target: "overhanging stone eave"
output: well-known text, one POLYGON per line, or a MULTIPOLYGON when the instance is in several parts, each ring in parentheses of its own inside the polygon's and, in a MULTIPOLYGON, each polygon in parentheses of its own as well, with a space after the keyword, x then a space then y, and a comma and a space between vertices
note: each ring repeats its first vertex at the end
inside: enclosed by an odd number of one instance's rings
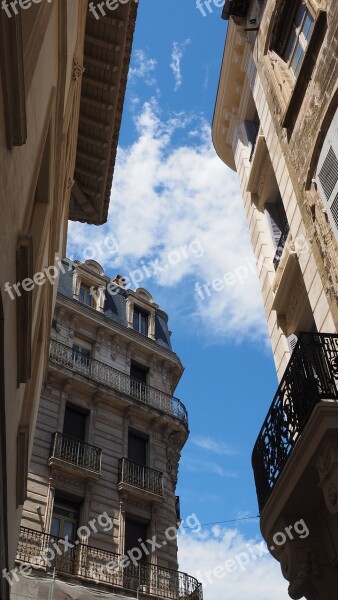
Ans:
POLYGON ((228 137, 231 119, 225 119, 225 112, 231 109, 232 117, 237 114, 239 107, 239 101, 235 99, 233 91, 235 82, 239 75, 238 66, 234 59, 235 46, 243 46, 243 41, 236 25, 232 20, 230 20, 227 33, 219 79, 212 126, 212 139, 215 150, 222 161, 232 170, 236 171, 236 167, 232 147, 228 137))
POLYGON ((88 97, 86 78, 82 80, 78 141, 75 169, 75 181, 78 188, 72 190, 69 212, 69 219, 99 226, 107 221, 114 170, 126 88, 138 2, 119 5, 120 17, 116 18, 115 11, 112 17, 106 16, 96 22, 94 17, 88 12, 85 40, 84 68, 91 69, 89 77, 91 92, 88 97), (107 56, 104 54, 101 60, 103 68, 100 68, 100 57, 95 55, 94 49, 97 45, 106 46, 111 51, 111 42, 104 43, 100 37, 100 24, 110 28, 109 39, 117 39, 117 34, 124 39, 123 47, 116 43, 111 64, 107 63, 107 56), (98 100, 103 90, 111 89, 111 101, 98 100), (114 86, 107 75, 108 71, 117 73, 118 80, 114 86), (86 61, 96 62, 94 67, 86 65, 86 61), (93 106, 89 114, 87 107, 88 103, 93 106), (112 115, 107 117, 107 110, 112 115))

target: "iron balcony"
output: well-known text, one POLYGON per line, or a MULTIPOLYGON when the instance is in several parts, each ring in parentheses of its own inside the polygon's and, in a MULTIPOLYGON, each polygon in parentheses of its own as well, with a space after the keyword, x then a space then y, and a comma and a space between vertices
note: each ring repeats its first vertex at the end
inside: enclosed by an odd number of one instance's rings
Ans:
POLYGON ((177 419, 188 428, 188 414, 186 408, 180 400, 147 384, 132 378, 127 374, 120 371, 106 364, 89 357, 84 357, 74 353, 72 348, 54 340, 51 340, 49 355, 50 361, 57 365, 77 373, 93 381, 104 385, 109 388, 127 395, 143 403, 177 419))
POLYGON ((142 597, 152 597, 167 600, 203 600, 202 586, 196 579, 182 572, 158 566, 154 564, 141 562, 137 566, 130 562, 123 569, 122 555, 89 546, 76 540, 76 541, 67 540, 66 550, 62 539, 45 533, 21 527, 20 533, 16 561, 32 566, 36 572, 51 574, 55 571, 58 578, 67 580, 77 578, 83 585, 83 581, 99 583, 121 590, 135 593, 142 588, 142 597), (53 548, 53 552, 47 551, 53 548))
POLYGON ((121 489, 127 486, 131 486, 157 496, 163 497, 163 473, 123 457, 119 462, 119 488, 121 489))
POLYGON ((90 445, 80 440, 71 437, 59 432, 55 432, 52 437, 51 451, 48 463, 51 466, 68 466, 72 469, 76 468, 78 472, 84 471, 87 477, 89 471, 95 476, 101 475, 101 466, 102 450, 98 447, 90 445))
POLYGON ((338 335, 319 333, 302 333, 294 350, 263 425, 253 450, 252 461, 259 507, 262 511, 300 436, 316 404, 322 401, 338 402, 338 335))

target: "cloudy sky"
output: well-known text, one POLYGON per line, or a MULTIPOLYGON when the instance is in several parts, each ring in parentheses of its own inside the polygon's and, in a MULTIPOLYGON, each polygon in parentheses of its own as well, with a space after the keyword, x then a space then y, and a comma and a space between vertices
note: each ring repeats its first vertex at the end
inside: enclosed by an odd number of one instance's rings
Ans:
POLYGON ((186 528, 180 537, 179 552, 180 569, 198 576, 205 583, 204 600, 232 599, 281 600, 288 598, 287 587, 278 566, 269 555, 258 550, 262 541, 257 519, 246 520, 259 514, 250 462, 252 448, 277 387, 255 267, 236 176, 218 158, 212 146, 210 131, 227 24, 219 18, 221 10, 211 4, 212 13, 203 15, 192 0, 143 0, 140 4, 108 222, 100 228, 70 223, 68 255, 78 259, 95 258, 111 277, 120 272, 128 278, 131 288, 145 287, 169 314, 173 348, 179 354, 186 370, 175 393, 189 409, 191 436, 182 453, 178 487, 183 519, 194 513, 203 526, 199 532, 186 528), (236 557, 244 553, 249 556, 248 563, 241 567, 236 557), (224 567, 227 560, 235 560, 235 569, 227 571, 224 567), (214 568, 223 565, 223 573, 217 577, 211 574, 214 568))

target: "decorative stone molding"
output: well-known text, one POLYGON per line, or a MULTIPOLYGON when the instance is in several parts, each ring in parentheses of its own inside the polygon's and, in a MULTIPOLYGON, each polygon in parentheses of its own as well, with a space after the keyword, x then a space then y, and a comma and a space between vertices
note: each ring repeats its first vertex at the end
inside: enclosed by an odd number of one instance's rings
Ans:
POLYGON ((103 401, 103 396, 101 393, 97 392, 92 396, 92 402, 94 407, 97 408, 99 404, 103 401))
POLYGON ((78 320, 74 317, 72 317, 70 321, 69 330, 69 338, 72 340, 74 337, 77 324, 78 324, 78 320))
POLYGON ((133 299, 129 296, 127 299, 126 304, 126 309, 127 323, 129 328, 133 328, 133 315, 134 303, 133 299))
POLYGON ((113 361, 115 361, 117 357, 118 348, 117 339, 118 339, 116 335, 113 335, 111 338, 111 357, 113 361))
POLYGON ((66 180, 66 184, 65 186, 66 190, 71 190, 75 183, 75 180, 71 177, 70 177, 66 180))
POLYGON ((319 485, 323 492, 326 506, 331 515, 338 515, 338 445, 337 441, 333 440, 327 444, 327 445, 319 456, 316 462, 316 467, 319 475, 320 483, 319 485))
POLYGON ((171 480, 173 487, 174 492, 177 484, 178 468, 181 450, 184 443, 184 441, 181 433, 176 432, 169 435, 167 439, 168 443, 167 448, 167 471, 171 480))
POLYGON ((52 389, 55 385, 56 379, 54 375, 51 371, 48 371, 47 377, 44 385, 46 390, 51 391, 52 389))
POLYGON ((104 331, 102 328, 98 328, 96 334, 95 348, 98 352, 102 349, 101 348, 104 341, 104 331))
POLYGON ((69 398, 69 394, 71 389, 72 384, 72 380, 70 379, 68 379, 64 381, 61 392, 61 396, 63 400, 67 400, 69 398))
POLYGON ((72 79, 75 80, 82 76, 85 71, 85 69, 78 58, 74 56, 73 60, 72 71, 72 79))
POLYGON ((66 476, 57 470, 55 469, 51 469, 49 480, 51 487, 59 488, 61 484, 68 486, 77 488, 82 490, 83 496, 85 495, 86 485, 86 481, 81 480, 74 477, 66 476))

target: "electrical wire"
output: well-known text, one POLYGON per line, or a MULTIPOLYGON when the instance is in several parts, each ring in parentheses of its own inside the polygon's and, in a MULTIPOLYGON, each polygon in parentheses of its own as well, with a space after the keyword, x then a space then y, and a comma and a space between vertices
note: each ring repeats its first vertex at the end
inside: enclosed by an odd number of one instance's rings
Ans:
MULTIPOLYGON (((248 520, 252 520, 260 518, 260 517, 261 516, 257 515, 256 516, 244 517, 228 520, 206 523, 201 523, 200 526, 203 527, 221 524, 231 523, 243 521, 248 520)), ((183 525, 182 528, 191 528, 191 526, 187 525, 183 525)))

